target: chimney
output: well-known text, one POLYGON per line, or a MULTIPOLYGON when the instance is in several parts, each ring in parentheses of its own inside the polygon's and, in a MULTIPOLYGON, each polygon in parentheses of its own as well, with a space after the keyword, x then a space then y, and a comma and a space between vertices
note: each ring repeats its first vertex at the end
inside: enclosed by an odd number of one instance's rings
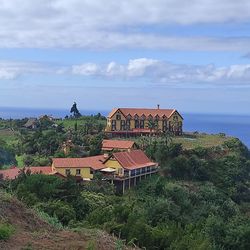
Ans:
POLYGON ((160 105, 158 103, 157 105, 157 109, 160 109, 160 105))

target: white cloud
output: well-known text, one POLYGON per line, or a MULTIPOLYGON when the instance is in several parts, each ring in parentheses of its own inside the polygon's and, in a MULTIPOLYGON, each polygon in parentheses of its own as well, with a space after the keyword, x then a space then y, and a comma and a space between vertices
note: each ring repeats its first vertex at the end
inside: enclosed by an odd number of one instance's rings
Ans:
POLYGON ((0 61, 0 80, 12 80, 22 75, 38 74, 45 73, 54 73, 58 74, 61 70, 56 67, 51 67, 47 65, 37 64, 39 63, 26 62, 6 61, 0 61))
POLYGON ((80 65, 73 65, 71 71, 73 75, 78 75, 98 77, 127 79, 128 80, 141 78, 155 83, 170 84, 176 83, 177 84, 191 84, 195 83, 222 84, 250 84, 250 65, 232 65, 228 67, 216 67, 213 65, 199 66, 193 65, 175 64, 153 59, 143 58, 131 60, 126 64, 119 64, 115 62, 111 62, 106 64, 101 64, 87 63, 80 65))
POLYGON ((99 67, 96 64, 92 63, 85 63, 87 64, 77 65, 73 66, 72 69, 72 73, 74 74, 78 74, 86 76, 97 75, 99 71, 99 67))
POLYGON ((41 74, 48 75, 74 76, 93 77, 114 81, 119 80, 126 82, 133 82, 139 80, 156 84, 171 85, 183 85, 187 86, 191 84, 200 84, 199 86, 203 86, 202 84, 214 84, 215 86, 219 86, 219 84, 236 85, 241 84, 250 85, 250 64, 234 65, 223 67, 216 67, 211 64, 203 66, 194 65, 176 64, 169 62, 148 58, 139 58, 135 59, 131 59, 125 64, 121 64, 113 61, 105 64, 99 64, 91 62, 69 66, 48 65, 36 63, 26 62, 0 61, 0 80, 11 80, 23 75, 28 76, 32 75, 36 76, 41 74))
POLYGON ((160 35, 153 32, 152 28, 148 33, 144 33, 142 27, 158 25, 163 26, 174 24, 181 25, 188 25, 204 23, 245 22, 250 21, 250 2, 247 0, 199 0, 201 1, 193 0, 188 1, 178 0, 128 0, 124 1, 110 0, 104 2, 103 0, 49 0, 2 0, 0 7, 0 47, 24 47, 28 48, 65 47, 104 49, 125 47, 126 48, 154 48, 177 49, 204 50, 245 50, 249 48, 250 38, 232 38, 200 37, 184 37, 160 35))

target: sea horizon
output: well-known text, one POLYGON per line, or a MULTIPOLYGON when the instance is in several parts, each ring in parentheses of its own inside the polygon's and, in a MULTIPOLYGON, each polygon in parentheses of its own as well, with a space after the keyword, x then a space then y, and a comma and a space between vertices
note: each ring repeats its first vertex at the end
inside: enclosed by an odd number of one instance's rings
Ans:
MULTIPOLYGON (((189 132, 195 132, 213 134, 224 133, 229 136, 237 137, 250 149, 250 115, 238 114, 229 114, 195 113, 181 112, 184 118, 184 131, 189 132)), ((38 108, 4 107, 0 107, 0 118, 7 119, 19 119, 33 117, 38 117, 42 115, 51 115, 57 118, 63 118, 67 115, 70 116, 70 109, 60 109, 38 108)), ((106 117, 110 110, 85 110, 80 110, 82 115, 94 115, 100 113, 106 117)))

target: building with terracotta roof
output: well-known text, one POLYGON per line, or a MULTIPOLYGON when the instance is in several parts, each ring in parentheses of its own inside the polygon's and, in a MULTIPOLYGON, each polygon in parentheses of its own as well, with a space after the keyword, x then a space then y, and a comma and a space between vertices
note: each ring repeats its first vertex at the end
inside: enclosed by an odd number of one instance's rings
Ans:
POLYGON ((97 155, 99 156, 94 156, 82 158, 53 158, 52 161, 52 167, 53 171, 65 176, 70 175, 68 174, 75 176, 80 177, 84 180, 90 180, 93 178, 93 174, 98 170, 105 168, 104 164, 102 163, 106 160, 104 155, 97 155))
POLYGON ((119 151, 126 151, 136 149, 136 145, 134 141, 126 140, 103 140, 102 143, 102 151, 114 151, 118 150, 119 151))
POLYGON ((93 179, 95 173, 99 172, 103 174, 103 179, 112 182, 117 187, 118 191, 123 193, 126 188, 129 188, 135 185, 142 179, 150 176, 158 170, 158 164, 152 161, 147 157, 143 151, 139 150, 133 150, 127 151, 114 153, 109 156, 107 155, 101 155, 83 158, 54 158, 52 164, 52 172, 60 174, 62 176, 72 175, 83 180, 89 180, 93 179))
POLYGON ((53 158, 52 166, 38 167, 26 167, 22 169, 15 167, 4 170, 0 170, 0 179, 15 179, 23 170, 26 172, 30 171, 31 174, 37 174, 56 175, 63 178, 69 175, 75 176, 77 180, 81 181, 93 179, 95 173, 102 173, 103 179, 112 183, 115 185, 118 192, 124 193, 125 189, 135 186, 139 181, 150 176, 158 171, 158 164, 149 159, 142 150, 132 150, 130 151, 125 151, 113 153, 109 156, 104 154, 104 155, 93 156, 84 158, 53 158))
POLYGON ((5 180, 7 179, 12 180, 16 178, 21 172, 23 170, 26 172, 30 171, 31 174, 43 174, 47 175, 54 174, 51 166, 39 166, 37 167, 26 167, 24 168, 12 167, 8 169, 0 170, 0 179, 4 179, 5 180))
POLYGON ((107 119, 106 133, 114 135, 118 135, 135 134, 139 135, 153 133, 163 133, 169 131, 176 135, 182 134, 183 122, 183 118, 180 114, 176 109, 161 109, 158 104, 158 107, 154 109, 138 108, 116 108, 111 111, 108 116, 107 119))
POLYGON ((150 176, 158 171, 158 164, 150 160, 145 154, 142 150, 133 150, 131 151, 127 151, 114 153, 104 161, 105 168, 100 170, 104 175, 104 177, 110 178, 112 182, 116 187, 119 192, 124 193, 125 189, 129 189, 134 186, 140 181, 150 176))

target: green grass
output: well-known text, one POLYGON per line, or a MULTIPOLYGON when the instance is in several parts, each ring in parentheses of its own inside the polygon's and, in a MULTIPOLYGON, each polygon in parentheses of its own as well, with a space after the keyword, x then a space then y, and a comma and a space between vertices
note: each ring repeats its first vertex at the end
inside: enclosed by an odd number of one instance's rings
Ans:
POLYGON ((233 138, 218 134, 196 134, 198 135, 194 135, 191 137, 186 137, 185 135, 180 137, 174 137, 173 140, 174 143, 181 143, 184 149, 192 149, 198 147, 202 147, 209 148, 219 146, 223 144, 224 142, 229 140, 233 138))
MULTIPOLYGON (((233 137, 226 136, 222 134, 207 134, 204 133, 200 134, 191 134, 180 136, 173 136, 172 139, 173 143, 181 143, 184 150, 185 149, 191 149, 199 147, 203 147, 208 148, 219 146, 223 144, 224 142, 229 140, 233 138, 233 137)), ((141 137, 136 137, 138 138, 131 137, 133 138, 114 138, 112 139, 130 140, 134 141, 139 145, 141 144, 140 139, 141 141, 141 137)), ((155 140, 153 139, 158 140, 158 138, 156 137, 145 137, 146 140, 151 140, 149 139, 155 140)))

